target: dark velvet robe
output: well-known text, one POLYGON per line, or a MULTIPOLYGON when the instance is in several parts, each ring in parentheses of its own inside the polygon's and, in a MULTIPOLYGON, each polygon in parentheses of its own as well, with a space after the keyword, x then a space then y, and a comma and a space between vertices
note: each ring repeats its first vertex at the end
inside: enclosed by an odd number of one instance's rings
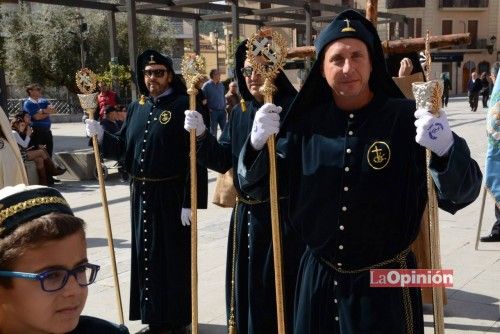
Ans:
MULTIPOLYGON (((280 189, 288 190, 290 198, 289 221, 307 243, 307 249, 302 259, 296 291, 294 333, 300 334, 315 333, 423 333, 423 320, 419 290, 415 288, 370 288, 369 270, 353 273, 340 273, 373 266, 378 263, 392 259, 409 247, 417 235, 427 198, 425 158, 425 149, 415 142, 414 101, 391 98, 379 93, 365 108, 351 112, 340 111, 333 103, 314 105, 308 110, 290 115, 280 133, 278 142, 279 172, 282 181, 280 189), (384 144, 372 145, 382 141, 390 149, 385 151, 386 164, 375 165, 373 150, 381 148, 384 144)), ((479 193, 482 175, 477 164, 471 157, 466 141, 454 134, 454 144, 447 157, 441 158, 433 155, 431 162, 432 175, 436 184, 440 208, 452 213, 474 201, 479 193)), ((238 174, 241 187, 250 195, 258 198, 262 190, 267 188, 267 150, 256 153, 248 142, 241 154, 238 174)), ((414 256, 411 252, 392 262, 382 268, 415 268, 414 256)))
POLYGON ((67 334, 129 334, 128 329, 123 325, 118 326, 111 323, 107 321, 97 318, 86 316, 81 316, 77 327, 72 331, 67 334))
MULTIPOLYGON (((117 159, 124 158, 124 167, 131 176, 131 203, 132 243, 130 311, 130 320, 137 320, 141 319, 143 323, 158 324, 173 328, 185 326, 191 323, 190 258, 190 227, 182 225, 180 217, 181 208, 190 208, 189 152, 189 134, 183 128, 185 110, 189 109, 188 96, 174 93, 160 98, 155 102, 151 99, 133 102, 128 109, 127 118, 120 132, 116 135, 105 132, 101 150, 105 157, 117 159)), ((207 171, 203 168, 198 168, 198 208, 206 208, 207 200, 207 171)))
MULTIPOLYGON (((235 309, 237 330, 238 334, 255 333, 277 333, 277 327, 271 226, 270 207, 267 198, 263 202, 256 204, 247 204, 242 201, 238 202, 233 210, 229 230, 226 278, 226 301, 228 316, 231 303, 231 281, 233 257, 233 245, 235 249, 235 309)), ((243 112, 240 105, 236 106, 230 114, 230 118, 218 142, 207 130, 205 138, 199 142, 197 155, 200 163, 220 173, 224 173, 231 168, 237 166, 238 156, 251 130, 255 113, 261 105, 254 101, 246 101, 247 111, 243 112)), ((299 262, 304 250, 304 245, 298 238, 297 234, 286 224, 282 224, 283 273, 284 285, 285 308, 287 327, 291 330, 293 310, 293 299, 299 262)), ((286 220, 287 202, 283 198, 280 202, 280 218, 282 222, 286 220)), ((276 97, 275 104, 285 107, 289 106, 292 96, 280 99, 276 97)), ((236 189, 240 193, 239 184, 234 182, 236 189)), ((249 201, 253 200, 247 197, 242 200, 249 201)))

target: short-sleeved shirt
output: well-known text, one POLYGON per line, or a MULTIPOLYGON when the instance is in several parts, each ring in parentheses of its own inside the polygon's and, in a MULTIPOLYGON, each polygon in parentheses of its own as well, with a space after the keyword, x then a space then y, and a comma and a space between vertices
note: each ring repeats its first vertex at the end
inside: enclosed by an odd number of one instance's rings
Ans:
POLYGON ((41 98, 37 100, 31 99, 33 98, 29 98, 24 101, 23 106, 23 110, 29 113, 31 117, 32 121, 32 126, 35 127, 50 129, 51 125, 51 121, 50 116, 44 119, 36 120, 32 117, 36 114, 42 109, 46 109, 49 104, 48 100, 41 98))
POLYGON ((202 90, 205 95, 207 99, 208 105, 209 110, 224 111, 226 105, 225 100, 224 87, 221 82, 217 83, 216 84, 213 80, 209 80, 202 86, 202 90))

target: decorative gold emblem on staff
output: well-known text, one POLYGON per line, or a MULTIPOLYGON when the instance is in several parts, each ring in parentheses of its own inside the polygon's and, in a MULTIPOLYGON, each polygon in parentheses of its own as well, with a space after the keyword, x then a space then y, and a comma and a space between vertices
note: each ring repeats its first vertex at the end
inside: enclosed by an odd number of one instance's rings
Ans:
MULTIPOLYGON (((196 129, 190 129, 190 166, 191 188, 191 276, 192 313, 192 334, 198 334, 198 284, 197 261, 197 178, 196 155, 196 129)), ((189 96, 189 106, 190 110, 196 110, 196 96, 198 91, 195 85, 203 76, 205 72, 205 59, 198 55, 190 54, 184 56, 181 65, 182 74, 185 79, 188 88, 187 92, 189 96)))
MULTIPOLYGON (((279 32, 268 30, 261 30, 251 36, 247 43, 247 57, 255 71, 264 78, 264 83, 260 90, 264 97, 264 103, 272 103, 273 96, 277 89, 273 82, 279 72, 283 67, 287 53, 286 41, 279 32), (261 63, 263 58, 266 63, 261 63)), ((281 236, 279 215, 276 164, 276 155, 275 136, 273 135, 267 141, 270 163, 270 200, 274 266, 278 333, 281 334, 285 333, 285 324, 282 270, 282 257, 281 236)))
MULTIPOLYGON (((425 57, 424 70, 427 81, 422 83, 413 83, 413 92, 415 97, 417 109, 423 108, 430 111, 436 117, 440 116, 439 112, 442 106, 442 102, 441 98, 443 91, 443 84, 441 80, 431 80, 431 66, 432 64, 430 50, 430 35, 428 30, 425 39, 425 57)), ((441 269, 439 226, 438 205, 433 180, 429 169, 427 169, 427 181, 428 203, 427 203, 429 223, 430 257, 432 269, 441 269)), ((434 332, 439 334, 444 333, 444 326, 443 289, 440 287, 432 287, 433 310, 434 320, 434 332)), ((428 167, 431 157, 431 152, 428 148, 426 151, 426 162, 428 167)))
MULTIPOLYGON (((120 324, 124 324, 123 310, 116 262, 112 230, 111 224, 103 175, 99 150, 97 135, 92 136, 92 140, 100 189, 102 203, 104 211, 107 232, 108 246, 110 254, 115 287, 115 292, 119 315, 120 324)), ((76 73, 76 85, 83 94, 78 94, 81 106, 88 115, 90 119, 94 119, 94 113, 98 105, 97 100, 98 93, 94 93, 97 83, 97 77, 92 71, 86 68, 83 68, 76 73)))

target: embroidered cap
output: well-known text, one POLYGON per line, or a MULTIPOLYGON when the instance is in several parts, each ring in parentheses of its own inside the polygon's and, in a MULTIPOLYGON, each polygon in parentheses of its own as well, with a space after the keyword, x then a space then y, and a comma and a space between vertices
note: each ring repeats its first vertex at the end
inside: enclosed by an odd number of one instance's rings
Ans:
POLYGON ((6 187, 0 190, 0 238, 11 232, 24 223, 50 213, 61 213, 74 215, 71 209, 66 201, 59 191, 53 188, 42 186, 27 186, 22 183, 12 187, 6 187))

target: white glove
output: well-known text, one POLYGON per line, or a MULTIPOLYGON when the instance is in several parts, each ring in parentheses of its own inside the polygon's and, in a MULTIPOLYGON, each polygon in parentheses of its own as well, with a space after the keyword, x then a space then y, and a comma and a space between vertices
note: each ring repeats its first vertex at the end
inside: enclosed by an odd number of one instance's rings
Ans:
POLYGON ((439 117, 435 117, 425 109, 419 109, 415 111, 416 122, 415 120, 416 132, 416 136, 415 138, 417 143, 429 149, 440 157, 446 155, 454 143, 452 132, 449 126, 445 112, 440 110, 439 117))
POLYGON ((93 135, 97 135, 98 142, 101 143, 103 138, 104 132, 104 131, 101 125, 96 120, 90 119, 86 119, 85 122, 85 128, 87 136, 92 137, 93 135))
POLYGON ((413 66, 411 61, 410 59, 405 57, 405 58, 402 59, 400 63, 400 69, 399 67, 398 77, 402 77, 411 75, 412 69, 413 71, 413 66))
POLYGON ((191 225, 191 209, 189 208, 182 208, 181 215, 181 221, 183 226, 187 226, 191 225))
POLYGON ((250 140, 252 147, 256 150, 261 150, 264 146, 270 136, 279 132, 280 118, 279 114, 282 110, 282 108, 271 103, 266 103, 256 112, 252 128, 250 140))
POLYGON ((186 110, 185 113, 184 129, 189 132, 192 128, 196 130, 196 135, 197 137, 203 135, 206 130, 206 127, 204 123, 202 115, 198 112, 196 111, 186 110))

